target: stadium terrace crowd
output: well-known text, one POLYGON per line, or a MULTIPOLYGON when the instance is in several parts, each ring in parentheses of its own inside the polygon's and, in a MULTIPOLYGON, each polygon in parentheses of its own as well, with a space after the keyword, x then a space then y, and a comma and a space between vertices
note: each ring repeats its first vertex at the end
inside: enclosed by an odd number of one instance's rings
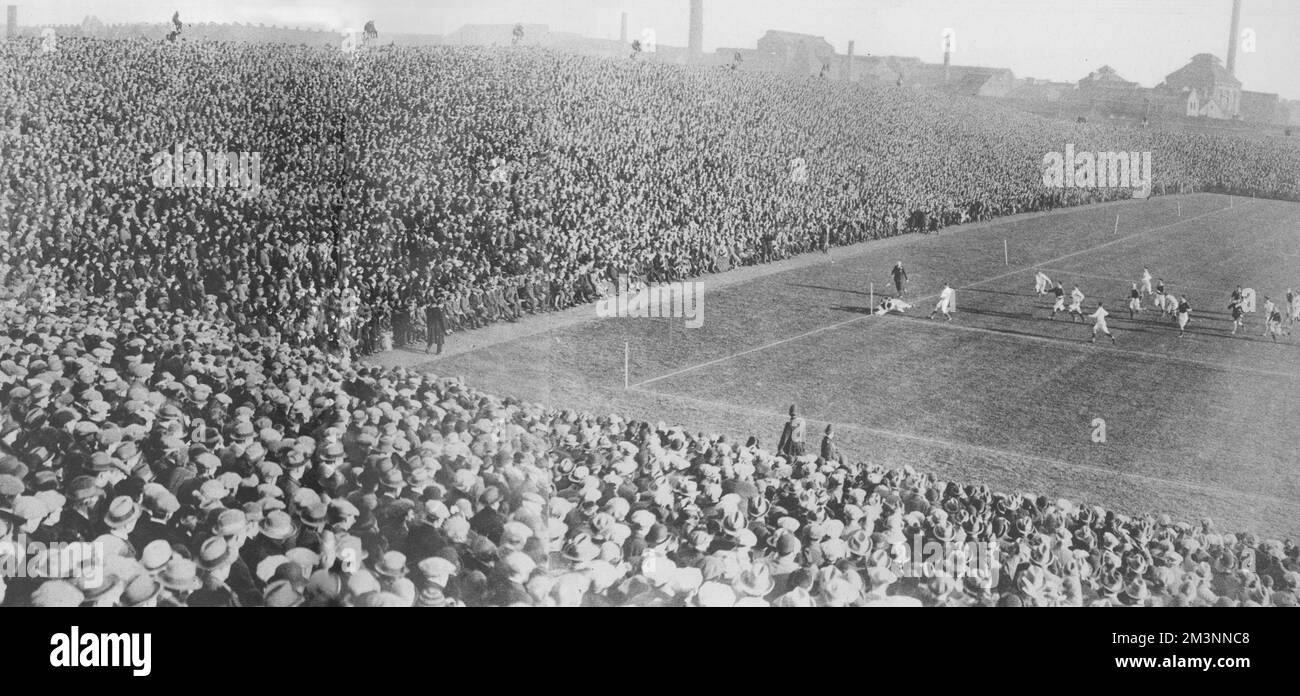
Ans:
POLYGON ((908 467, 887 470, 838 451, 830 429, 818 447, 793 408, 774 452, 748 442, 651 423, 542 407, 481 392, 454 379, 351 363, 320 348, 178 308, 121 306, 110 296, 52 291, 58 269, 18 267, 0 299, 0 556, 2 606, 806 606, 1294 606, 1300 578, 1300 546, 1157 515, 1128 516, 1097 507, 944 481, 908 467))
POLYGON ((1220 190, 1296 199, 1300 193, 1300 157, 1289 141, 1050 121, 985 102, 904 89, 565 55, 534 49, 370 47, 351 57, 332 47, 190 41, 100 40, 68 37, 48 54, 21 40, 0 45, 0 211, 4 211, 3 265, 31 262, 59 269, 70 286, 141 312, 182 310, 279 335, 283 342, 350 354, 374 352, 409 338, 435 304, 453 331, 594 300, 620 273, 648 282, 665 282, 913 230, 1129 195, 1127 191, 1044 188, 1041 158, 1071 142, 1081 151, 1152 151, 1155 191, 1220 190), (164 186, 151 177, 153 157, 179 147, 201 152, 258 153, 262 164, 258 187, 164 186))

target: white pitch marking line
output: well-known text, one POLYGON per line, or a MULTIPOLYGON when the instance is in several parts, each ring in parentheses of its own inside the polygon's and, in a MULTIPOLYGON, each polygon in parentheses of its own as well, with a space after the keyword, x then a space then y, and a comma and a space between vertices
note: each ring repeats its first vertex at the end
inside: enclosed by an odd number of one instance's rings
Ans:
MULTIPOLYGON (((826 331, 842 327, 874 316, 874 308, 869 308, 867 315, 824 326, 784 339, 671 372, 633 384, 632 388, 642 387, 656 382, 734 359, 740 357, 798 340, 826 331)), ((1219 208, 1188 218, 1183 218, 1173 222, 1114 239, 1093 247, 1002 273, 961 287, 956 289, 966 289, 1009 277, 1039 267, 1054 264, 1064 260, 1136 238, 1152 232, 1193 221, 1229 208, 1219 208)), ((919 305, 923 302, 939 298, 937 293, 916 299, 913 304, 919 305)))
MULTIPOLYGON (((805 419, 834 425, 838 429, 861 432, 867 434, 924 443, 959 450, 979 452, 985 454, 1027 461, 1048 463, 1067 469, 1081 469, 1143 481, 1149 484, 1171 485, 1213 495, 1220 494, 1233 494, 1251 499, 1280 503, 1286 506, 1294 506, 1298 502, 1264 494, 1252 493, 1226 487, 1202 485, 1192 482, 1168 479, 1092 465, 1068 462, 1055 458, 1010 451, 992 447, 967 443, 954 442, 932 437, 883 429, 865 425, 824 420, 816 417, 805 419)), ((710 409, 737 412, 760 417, 785 418, 787 414, 722 402, 718 402, 685 395, 632 387, 631 390, 663 399, 691 402, 710 409)))

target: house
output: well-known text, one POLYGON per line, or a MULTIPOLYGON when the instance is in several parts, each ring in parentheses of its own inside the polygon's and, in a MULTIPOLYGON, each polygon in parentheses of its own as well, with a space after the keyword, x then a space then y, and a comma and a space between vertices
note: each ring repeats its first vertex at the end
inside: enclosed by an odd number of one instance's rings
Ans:
POLYGON ((1288 114, 1278 94, 1249 91, 1243 90, 1241 94, 1241 110, 1240 115, 1242 120, 1260 123, 1273 124, 1285 124, 1288 120, 1288 114))
POLYGON ((1188 64, 1167 76, 1164 82, 1155 89, 1169 93, 1189 93, 1187 116, 1221 119, 1239 118, 1241 113, 1241 82, 1222 66, 1218 58, 1208 52, 1195 55, 1188 64))
POLYGON ((1107 64, 1078 81, 1078 89, 1082 91, 1094 90, 1130 92, 1140 88, 1137 82, 1124 80, 1115 69, 1107 64))
POLYGON ((824 37, 783 31, 769 30, 757 42, 758 62, 773 66, 781 72, 804 75, 821 75, 825 69, 828 73, 838 61, 834 48, 824 37))
POLYGON ((914 64, 905 66, 902 71, 902 79, 905 85, 930 89, 971 97, 1006 97, 1018 84, 1013 73, 1009 69, 922 63, 918 61, 914 64))
POLYGON ((1065 82, 1034 78, 1024 78, 1018 82, 1007 95, 1007 98, 1031 101, 1048 102, 1058 102, 1073 98, 1073 92, 1079 88, 1076 83, 1065 82))

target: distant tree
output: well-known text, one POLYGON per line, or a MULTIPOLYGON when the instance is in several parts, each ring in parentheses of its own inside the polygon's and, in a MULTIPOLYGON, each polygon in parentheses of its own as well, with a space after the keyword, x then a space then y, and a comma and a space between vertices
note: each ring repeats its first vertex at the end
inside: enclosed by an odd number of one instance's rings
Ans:
POLYGON ((524 37, 525 31, 522 23, 517 23, 512 32, 513 38, 512 45, 516 45, 520 43, 524 37))

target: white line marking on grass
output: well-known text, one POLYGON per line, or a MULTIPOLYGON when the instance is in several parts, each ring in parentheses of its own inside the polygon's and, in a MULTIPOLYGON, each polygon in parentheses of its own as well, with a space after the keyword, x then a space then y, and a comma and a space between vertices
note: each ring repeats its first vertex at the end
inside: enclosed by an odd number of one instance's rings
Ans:
POLYGON ((633 390, 640 387, 672 377, 727 361, 749 354, 761 351, 826 331, 844 326, 868 318, 868 316, 856 317, 840 322, 820 327, 801 334, 719 358, 661 375, 632 385, 633 390))
MULTIPOLYGON (((1072 463, 1051 457, 1015 452, 987 446, 956 442, 926 436, 883 429, 865 425, 826 420, 814 417, 805 417, 806 420, 834 425, 837 429, 860 432, 865 434, 923 443, 961 451, 974 452, 1023 461, 1047 463, 1069 470, 1085 470, 1142 481, 1151 485, 1170 485, 1212 495, 1231 494, 1249 499, 1277 503, 1290 507, 1295 507, 1298 502, 1264 494, 1247 492, 1223 486, 1212 486, 1118 470, 1094 465, 1072 463)), ((736 412, 754 416, 784 419, 786 414, 734 404, 703 399, 682 394, 655 391, 634 386, 629 390, 660 398, 693 403, 709 409, 736 412)))
MULTIPOLYGON (((820 333, 852 324, 874 316, 874 307, 868 307, 868 314, 821 327, 793 336, 702 363, 677 370, 633 384, 632 388, 642 387, 673 377, 805 338, 820 333)), ((1067 259, 1131 240, 1149 233, 1190 222, 1230 208, 1222 207, 1192 217, 1179 219, 1174 222, 1158 226, 1105 242, 1096 246, 1048 260, 1025 266, 959 287, 958 290, 970 288, 1006 278, 1043 266, 1057 263, 1067 259)), ((938 298, 938 293, 916 298, 912 303, 916 305, 938 298)))
MULTIPOLYGON (((1089 343, 1083 338, 1076 340, 1072 339, 1037 335, 1029 335, 988 328, 962 325, 952 322, 932 322, 924 320, 904 320, 903 324, 935 328, 984 333, 1012 340, 1021 340, 1059 345, 1081 352, 1103 351, 1130 357, 1142 357, 1161 362, 1172 363, 1201 367, 1210 370, 1230 373, 1237 372, 1296 380, 1300 380, 1300 373, 1294 373, 1241 366, 1214 363, 1170 355, 1129 349, 1116 346, 1089 343)), ((1091 329, 1091 324, 1079 324, 1086 329, 1091 329)))

